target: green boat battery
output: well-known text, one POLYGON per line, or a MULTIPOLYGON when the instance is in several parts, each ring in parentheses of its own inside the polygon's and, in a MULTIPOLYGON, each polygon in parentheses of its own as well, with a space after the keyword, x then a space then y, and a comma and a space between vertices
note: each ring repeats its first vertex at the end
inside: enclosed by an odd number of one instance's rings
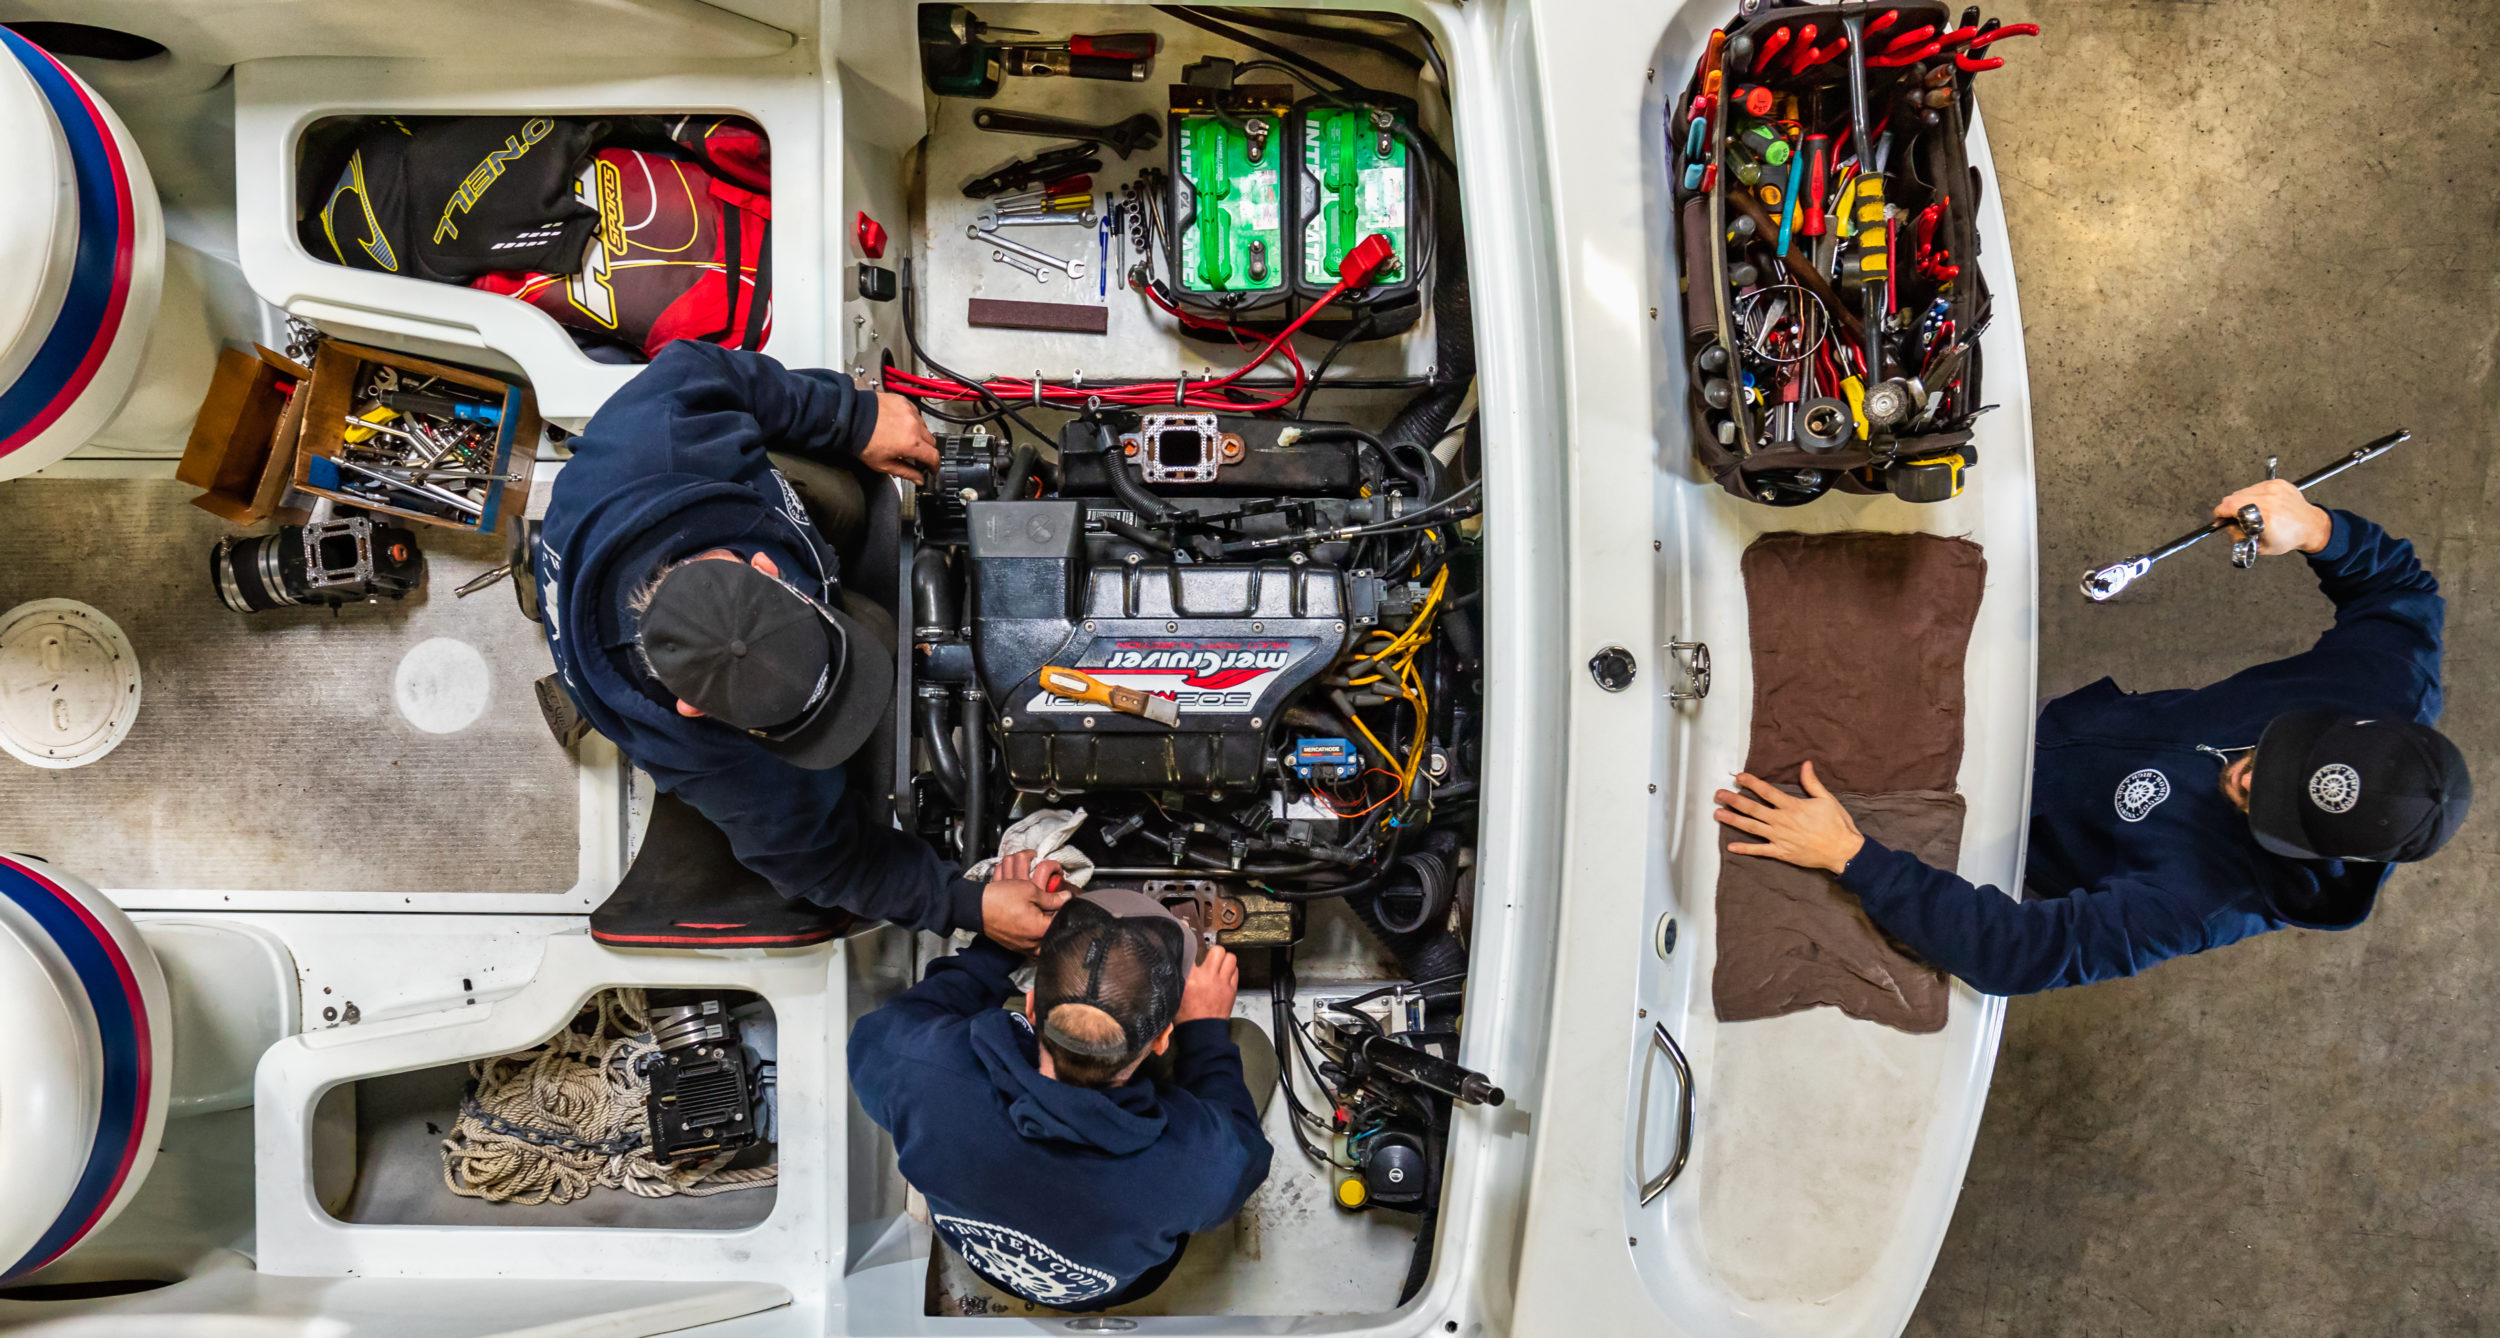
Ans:
POLYGON ((1364 291, 1375 298, 1414 288, 1416 281, 1408 246, 1424 229, 1411 157, 1412 143, 1402 127, 1411 122, 1412 110, 1396 102, 1378 102, 1351 107, 1311 98, 1296 107, 1291 118, 1296 164, 1292 215, 1299 227, 1298 261, 1294 276, 1296 292, 1314 297, 1336 284, 1345 254, 1371 234, 1388 236, 1395 256, 1374 275, 1364 291))
POLYGON ((1182 293, 1204 295, 1283 295, 1290 281, 1290 235, 1284 226, 1287 89, 1243 86, 1227 90, 1175 85, 1172 91, 1170 151, 1173 200, 1173 272, 1182 293))

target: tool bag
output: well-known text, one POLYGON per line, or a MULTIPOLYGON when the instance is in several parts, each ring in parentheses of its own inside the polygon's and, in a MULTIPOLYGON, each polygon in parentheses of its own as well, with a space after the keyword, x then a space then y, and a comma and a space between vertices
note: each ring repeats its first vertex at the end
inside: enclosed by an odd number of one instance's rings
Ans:
POLYGON ((526 300, 569 328, 647 359, 673 339, 692 338, 740 349, 759 350, 769 336, 771 290, 769 197, 713 175, 697 162, 633 148, 604 148, 595 153, 576 181, 578 198, 594 206, 595 224, 578 266, 572 270, 481 275, 472 286, 526 300))
POLYGON ((1831 489, 1933 502, 1957 496, 1976 457, 1969 424, 1983 410, 1978 339, 1991 314, 1978 263, 1977 211, 1983 183, 1964 155, 1973 74, 2003 63, 1983 50, 1998 39, 2037 33, 2032 25, 1981 24, 1975 7, 1956 20, 1935 0, 1893 5, 1768 5, 1714 31, 1692 80, 1669 111, 1669 171, 1676 192, 1688 406, 1697 459, 1728 492, 1770 505, 1800 505, 1831 489))

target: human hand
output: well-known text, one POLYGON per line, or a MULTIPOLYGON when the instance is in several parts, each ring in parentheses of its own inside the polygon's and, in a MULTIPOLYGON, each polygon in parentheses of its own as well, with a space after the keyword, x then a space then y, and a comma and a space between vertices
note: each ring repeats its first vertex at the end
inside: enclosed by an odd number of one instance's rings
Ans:
POLYGON ((1714 814, 1716 820, 1739 831, 1763 838, 1760 843, 1736 843, 1726 847, 1731 853, 1775 858, 1805 868, 1820 868, 1839 875, 1866 842, 1843 806, 1820 782, 1810 761, 1801 768, 1805 797, 1793 796, 1749 774, 1740 774, 1736 782, 1752 795, 1721 789, 1713 797, 1721 806, 1714 814))
POLYGON ((869 468, 916 483, 926 481, 926 470, 934 469, 940 458, 933 438, 914 404, 903 396, 878 391, 878 418, 870 440, 860 451, 860 461, 869 468))
POLYGON ((1019 954, 1035 953, 1057 910, 1074 895, 1065 883, 1060 865, 1056 861, 1038 860, 1030 850, 1003 857, 985 887, 982 900, 983 935, 1019 954))
MULTIPOLYGON (((2332 516, 2311 502, 2289 480, 2271 479, 2233 493, 2214 506, 2213 518, 2219 520, 2235 520, 2242 505, 2256 504, 2263 517, 2263 532, 2257 544, 2260 555, 2278 555, 2296 550, 2311 554, 2321 551, 2332 538, 2332 516)), ((2246 537, 2235 524, 2229 530, 2234 539, 2246 537)))
POLYGON ((1225 1020, 1231 1017, 1238 988, 1238 959, 1221 945, 1209 945, 1186 981, 1174 1024, 1203 1019, 1225 1020))

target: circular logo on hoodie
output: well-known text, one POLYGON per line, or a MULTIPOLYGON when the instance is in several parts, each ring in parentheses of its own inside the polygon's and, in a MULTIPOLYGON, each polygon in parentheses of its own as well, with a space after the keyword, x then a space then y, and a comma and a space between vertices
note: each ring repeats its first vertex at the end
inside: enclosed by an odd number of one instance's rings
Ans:
POLYGON ((1019 1229, 933 1211, 930 1224, 980 1273, 1023 1298, 1047 1305, 1062 1307, 1098 1299, 1111 1293, 1117 1280, 1112 1274, 1079 1264, 1019 1229))
POLYGON ((2115 806, 2120 817, 2130 823, 2143 821, 2153 809, 2170 797, 2173 788, 2162 772, 2148 768, 2131 773, 2121 781, 2115 794, 2115 806))
POLYGON ((2332 763, 2318 769, 2308 780, 2307 791, 2312 803, 2328 813, 2341 814, 2348 812, 2356 805, 2360 792, 2360 780, 2354 768, 2344 764, 2332 763))

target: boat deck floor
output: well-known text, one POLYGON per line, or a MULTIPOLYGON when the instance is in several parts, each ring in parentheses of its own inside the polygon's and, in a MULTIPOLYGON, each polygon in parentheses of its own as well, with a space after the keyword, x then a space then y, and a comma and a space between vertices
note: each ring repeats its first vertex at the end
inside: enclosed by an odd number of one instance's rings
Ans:
POLYGON ((229 526, 187 503, 196 490, 168 478, 43 478, 0 482, 0 610, 40 598, 75 598, 109 615, 133 642, 142 666, 142 705, 131 733, 113 753, 79 770, 0 769, 0 847, 56 861, 102 888, 260 891, 546 893, 570 889, 579 871, 580 792, 574 763, 548 734, 528 687, 549 665, 537 627, 520 616, 505 584, 457 601, 451 590, 502 560, 502 542, 429 529, 420 537, 430 565, 425 587, 398 604, 234 614, 210 588, 209 553, 229 526))

